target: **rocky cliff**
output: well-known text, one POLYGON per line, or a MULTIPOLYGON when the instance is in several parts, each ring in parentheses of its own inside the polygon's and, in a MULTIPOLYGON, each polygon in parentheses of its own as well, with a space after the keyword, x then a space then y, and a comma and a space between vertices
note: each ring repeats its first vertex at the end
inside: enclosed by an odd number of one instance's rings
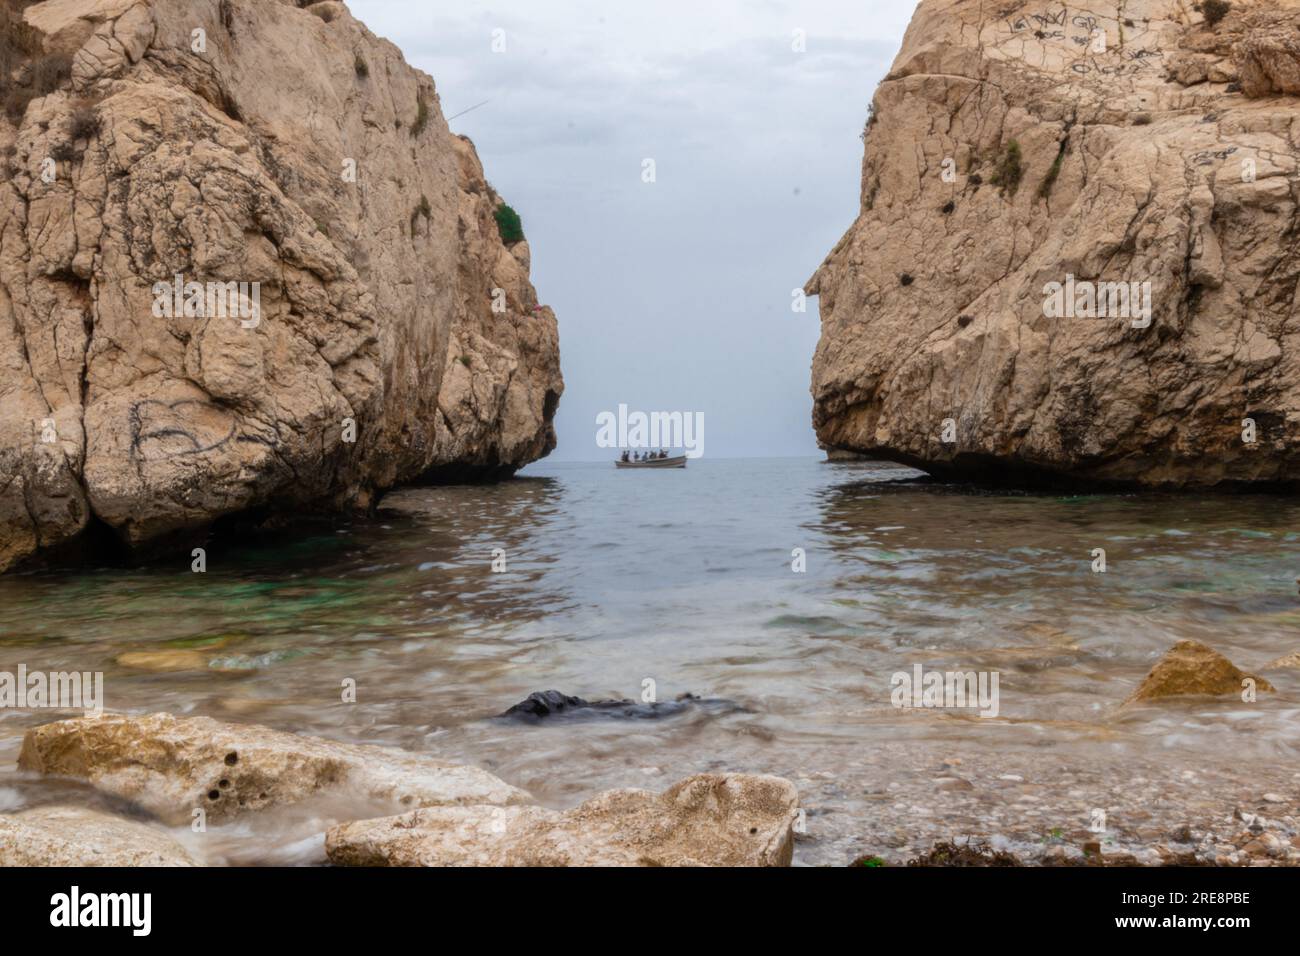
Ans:
POLYGON ((370 33, 341 3, 262 0, 0 0, 0 77, 5 114, 0 123, 0 570, 44 550, 72 547, 106 527, 132 547, 171 541, 235 513, 366 506, 378 490, 423 477, 500 476, 554 448, 552 420, 561 392, 556 319, 530 285, 527 242, 503 243, 494 215, 500 206, 469 141, 448 131, 431 78, 406 64, 398 48, 370 33))
POLYGON ((859 216, 806 286, 821 298, 822 334, 813 364, 814 423, 822 445, 899 460, 944 476, 1113 482, 1164 487, 1300 482, 1300 318, 1297 314, 1300 115, 1300 10, 1292 3, 1147 0, 1085 3, 1003 0, 922 0, 892 69, 876 92, 867 124, 859 216))

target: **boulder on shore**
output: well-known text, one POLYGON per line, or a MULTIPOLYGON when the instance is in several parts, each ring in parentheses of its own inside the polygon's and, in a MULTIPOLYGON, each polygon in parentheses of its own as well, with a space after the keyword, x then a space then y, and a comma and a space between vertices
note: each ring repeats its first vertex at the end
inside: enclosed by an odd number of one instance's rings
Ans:
POLYGON ((478 768, 448 764, 423 755, 375 746, 352 745, 249 725, 230 724, 203 717, 184 718, 159 713, 143 716, 109 715, 68 719, 33 728, 26 733, 19 758, 20 769, 87 780, 100 790, 131 801, 171 823, 189 822, 194 809, 203 808, 210 822, 269 807, 294 803, 329 790, 344 790, 395 809, 453 804, 515 804, 531 802, 531 796, 478 768))
POLYGON ((1253 680, 1257 691, 1274 691, 1272 685, 1262 678, 1242 672, 1225 657, 1206 645, 1192 640, 1183 640, 1175 644, 1153 668, 1130 698, 1129 702, 1187 695, 1218 695, 1241 694, 1246 680, 1253 680))
POLYGON ((702 774, 687 778, 660 794, 634 789, 607 791, 573 809, 561 812, 538 807, 447 807, 420 809, 399 816, 344 824, 326 832, 326 851, 331 862, 338 865, 391 866, 785 866, 791 863, 798 794, 792 783, 778 777, 740 774, 702 774))
POLYGON ((195 862, 181 845, 164 832, 147 824, 87 809, 67 806, 37 807, 11 815, 0 815, 0 866, 120 867, 131 866, 195 866, 195 862))

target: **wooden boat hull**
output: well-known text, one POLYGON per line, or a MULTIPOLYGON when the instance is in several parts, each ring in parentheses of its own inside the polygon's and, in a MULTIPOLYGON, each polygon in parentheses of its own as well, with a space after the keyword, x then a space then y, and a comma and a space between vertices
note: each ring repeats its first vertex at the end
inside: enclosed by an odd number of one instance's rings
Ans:
POLYGON ((686 468, 687 456, 681 456, 663 459, 653 459, 646 461, 630 461, 626 462, 619 460, 614 461, 615 466, 620 469, 627 468, 686 468))

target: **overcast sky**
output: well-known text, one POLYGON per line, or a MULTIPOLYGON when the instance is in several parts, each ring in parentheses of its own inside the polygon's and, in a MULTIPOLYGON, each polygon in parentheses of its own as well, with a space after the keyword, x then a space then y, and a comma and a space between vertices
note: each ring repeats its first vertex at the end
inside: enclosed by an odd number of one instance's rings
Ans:
POLYGON ((632 410, 703 412, 707 457, 817 455, 811 424, 810 363, 819 328, 815 299, 803 315, 791 312, 791 298, 851 223, 858 208, 862 129, 873 90, 891 63, 916 3, 908 0, 660 0, 649 3, 610 3, 605 0, 435 0, 348 0, 354 15, 402 48, 408 61, 434 76, 445 116, 489 102, 449 122, 453 130, 473 138, 491 183, 523 217, 539 298, 558 313, 565 392, 557 418, 558 460, 600 460, 614 456, 596 446, 596 415, 624 403, 632 410), (642 182, 643 160, 654 159, 656 182, 642 182), (792 50, 796 29, 806 35, 806 52, 792 50), (504 30, 504 52, 493 52, 494 34, 504 30))

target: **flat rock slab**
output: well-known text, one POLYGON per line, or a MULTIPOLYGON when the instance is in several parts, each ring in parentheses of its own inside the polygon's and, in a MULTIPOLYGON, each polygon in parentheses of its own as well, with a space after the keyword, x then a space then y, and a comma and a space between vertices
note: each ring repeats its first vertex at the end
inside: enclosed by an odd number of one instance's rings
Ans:
POLYGON ((1241 694, 1247 680, 1254 681, 1255 691, 1274 691, 1272 685, 1264 679, 1242 672, 1225 657, 1206 645, 1193 640, 1184 640, 1176 643, 1153 668, 1128 701, 1132 702, 1188 695, 1218 695, 1241 694))
POLYGON ((113 866, 195 866, 195 862, 181 845, 164 832, 147 824, 77 807, 54 806, 36 808, 9 815, 0 815, 0 866, 113 866))
POLYGON ((545 719, 595 719, 600 718, 637 720, 670 717, 695 709, 715 714, 735 712, 746 713, 747 709, 731 700, 698 697, 692 694, 684 694, 671 701, 644 703, 627 699, 590 701, 554 690, 531 693, 525 700, 510 707, 497 718, 535 723, 545 719))
POLYGON ((445 807, 420 809, 399 816, 344 824, 328 830, 325 851, 335 865, 378 866, 788 866, 793 852, 792 826, 798 807, 798 792, 789 781, 773 776, 704 774, 690 777, 660 794, 634 789, 606 791, 571 810, 561 812, 538 807, 445 807))
POLYGON ((344 790, 397 808, 461 804, 515 804, 531 802, 530 795, 475 767, 451 765, 420 755, 386 748, 346 744, 249 725, 230 724, 204 717, 182 718, 161 713, 143 716, 108 715, 64 720, 31 729, 25 734, 18 767, 40 773, 86 779, 98 789, 132 801, 170 823, 190 822, 194 808, 203 808, 210 822, 273 806, 291 804, 328 790, 344 790))

